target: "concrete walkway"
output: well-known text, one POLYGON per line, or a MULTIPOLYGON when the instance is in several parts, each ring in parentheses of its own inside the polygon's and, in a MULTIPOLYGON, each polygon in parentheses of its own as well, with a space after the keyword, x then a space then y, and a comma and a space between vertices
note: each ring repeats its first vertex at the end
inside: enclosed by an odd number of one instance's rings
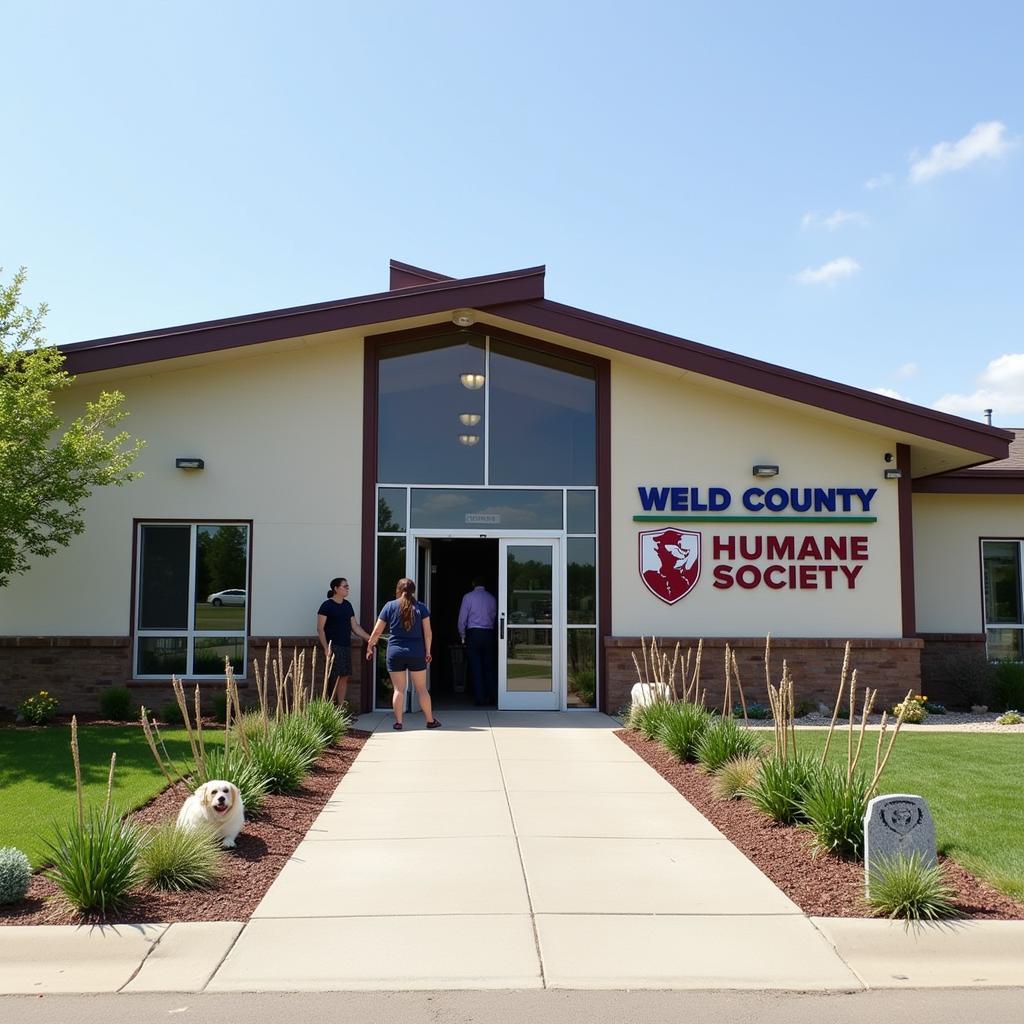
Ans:
POLYGON ((442 730, 427 732, 417 714, 399 734, 383 715, 363 716, 357 725, 375 733, 248 922, 96 929, 0 929, 0 991, 237 991, 588 988, 756 988, 845 991, 888 986, 1024 984, 1024 922, 991 922, 935 929, 918 936, 888 922, 810 920, 666 782, 612 734, 618 723, 598 713, 534 714, 447 713, 442 730))

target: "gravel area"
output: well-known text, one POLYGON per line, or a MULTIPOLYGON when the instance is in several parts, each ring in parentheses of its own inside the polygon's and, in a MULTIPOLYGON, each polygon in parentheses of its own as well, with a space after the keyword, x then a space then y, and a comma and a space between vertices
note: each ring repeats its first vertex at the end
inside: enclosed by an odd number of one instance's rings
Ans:
MULTIPOLYGON (((355 730, 349 732, 338 746, 324 753, 295 794, 267 796, 260 812, 247 820, 234 849, 226 850, 223 879, 212 889, 169 894, 155 890, 138 890, 125 910, 107 918, 105 923, 247 921, 336 788, 371 734, 355 730)), ((68 908, 54 883, 38 872, 33 878, 27 898, 17 905, 0 907, 0 925, 79 924, 100 921, 96 916, 83 916, 68 908)), ((153 824, 175 817, 190 790, 179 781, 130 816, 141 824, 153 824)))
MULTIPOLYGON (((745 800, 722 801, 714 797, 710 779, 695 765, 680 763, 658 743, 624 729, 615 734, 646 761, 717 828, 808 915, 832 917, 871 917, 862 899, 863 883, 863 863, 827 855, 814 856, 808 831, 775 823, 745 800)), ((956 892, 958 908, 966 918, 1009 920, 1024 920, 1024 905, 982 882, 948 858, 940 857, 946 878, 956 892)))
MULTIPOLYGON (((919 731, 928 732, 944 731, 955 732, 983 732, 1016 733, 1024 735, 1024 723, 1016 725, 999 725, 996 720, 1000 717, 999 713, 974 714, 967 712, 949 712, 943 715, 927 715, 920 724, 903 723, 901 731, 915 732, 919 731)), ((808 715, 796 720, 797 728, 827 728, 831 720, 831 713, 827 715, 808 715)), ((769 720, 750 720, 749 725, 754 728, 773 728, 773 722, 769 720)), ((879 728, 882 716, 874 714, 868 718, 868 728, 879 728)), ((848 725, 848 719, 838 719, 836 725, 837 730, 848 725)), ((895 723, 890 715, 888 728, 892 728, 895 723)), ((859 726, 860 717, 856 720, 859 726)))

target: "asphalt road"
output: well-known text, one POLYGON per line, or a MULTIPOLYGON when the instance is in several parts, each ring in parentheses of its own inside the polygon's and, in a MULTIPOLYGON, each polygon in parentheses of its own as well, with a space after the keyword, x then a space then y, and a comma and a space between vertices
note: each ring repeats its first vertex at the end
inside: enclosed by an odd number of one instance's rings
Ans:
POLYGON ((897 1020, 913 1024, 1006 1024, 1021 1020, 1024 988, 976 990, 880 990, 847 994, 798 994, 751 992, 592 992, 547 990, 524 992, 402 992, 194 995, 124 995, 0 997, 0 1021, 6 1024, 106 1024, 162 1022, 200 1024, 243 1021, 247 1024, 280 1024, 289 1020, 309 1024, 338 1024, 339 1020, 368 1024, 499 1024, 503 1022, 538 1024, 762 1024, 861 1024, 897 1020))

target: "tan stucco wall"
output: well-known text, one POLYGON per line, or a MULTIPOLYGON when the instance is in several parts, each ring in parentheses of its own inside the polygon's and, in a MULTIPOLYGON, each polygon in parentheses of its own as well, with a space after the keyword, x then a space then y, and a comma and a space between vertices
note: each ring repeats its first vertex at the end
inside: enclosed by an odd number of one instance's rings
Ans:
MULTIPOLYGON (((896 482, 883 480, 884 453, 895 452, 895 444, 751 398, 743 402, 721 389, 701 385, 700 378, 636 361, 616 360, 612 372, 612 413, 613 631, 616 635, 757 636, 769 632, 780 637, 897 637, 903 635, 899 581, 899 541, 896 482), (693 590, 671 607, 652 596, 638 573, 638 533, 661 526, 635 523, 631 517, 642 512, 637 486, 674 486, 723 487, 732 491, 733 503, 726 514, 747 514, 739 500, 748 487, 837 487, 878 488, 869 512, 878 516, 878 523, 839 526, 786 524, 767 526, 703 523, 679 528, 699 530, 703 534, 704 562, 701 578, 693 590), (711 536, 715 534, 796 536, 867 536, 869 556, 852 590, 839 578, 831 590, 716 589, 713 585, 711 536), (750 468, 757 463, 779 464, 780 475, 766 480, 753 479, 750 468)), ((773 563, 763 558, 752 563, 763 568, 773 563)))
POLYGON ((1024 496, 919 494, 914 497, 914 535, 917 623, 920 632, 979 633, 983 631, 980 539, 985 538, 1024 538, 1024 496))
MULTIPOLYGON (((155 363, 141 374, 106 385, 124 391, 130 415, 123 426, 148 442, 136 465, 145 475, 127 486, 101 489, 88 500, 85 533, 51 558, 41 560, 0 593, 0 635, 125 635, 130 631, 132 518, 253 519, 252 586, 252 632, 256 635, 307 635, 315 629, 315 611, 333 575, 347 575, 356 602, 360 584, 360 557, 363 345, 357 340, 326 340, 318 344, 181 369, 155 363), (174 468, 177 456, 202 456, 206 469, 191 473, 174 468)), ((72 415, 101 388, 84 376, 60 402, 61 415, 72 415)))

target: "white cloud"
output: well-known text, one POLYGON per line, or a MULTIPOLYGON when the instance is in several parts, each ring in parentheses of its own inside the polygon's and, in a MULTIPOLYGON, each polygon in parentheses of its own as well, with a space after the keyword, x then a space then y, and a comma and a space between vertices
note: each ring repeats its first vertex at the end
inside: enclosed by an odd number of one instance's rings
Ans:
POLYGON ((861 270, 861 266, 856 260, 844 256, 827 262, 818 268, 806 268, 793 277, 796 282, 803 285, 814 284, 823 284, 832 285, 840 280, 851 277, 861 270))
POLYGON ((893 183, 893 175, 887 172, 869 179, 865 182, 864 187, 869 190, 874 190, 886 187, 893 183))
POLYGON ((919 371, 919 365, 915 362, 910 361, 897 368, 893 373, 893 377, 897 379, 906 379, 915 376, 919 371))
POLYGON ((824 218, 813 212, 808 212, 802 217, 802 228, 823 227, 833 232, 846 223, 854 223, 866 225, 868 221, 866 215, 860 212, 838 209, 824 218))
POLYGON ((905 397, 900 393, 893 389, 884 387, 880 387, 871 389, 872 392, 895 399, 906 401, 905 397))
POLYGON ((960 170, 981 159, 997 159, 1005 155, 1011 147, 1011 143, 1005 136, 1005 125, 999 121, 979 122, 962 138, 954 142, 940 142, 933 146, 926 157, 918 158, 913 155, 909 178, 913 183, 922 183, 944 173, 960 170))
POLYGON ((967 394, 946 394, 933 403, 933 407, 942 411, 981 420, 985 408, 992 408, 995 421, 1003 423, 1024 422, 1024 353, 1012 353, 1003 355, 989 362, 985 369, 977 378, 975 390, 967 394))

